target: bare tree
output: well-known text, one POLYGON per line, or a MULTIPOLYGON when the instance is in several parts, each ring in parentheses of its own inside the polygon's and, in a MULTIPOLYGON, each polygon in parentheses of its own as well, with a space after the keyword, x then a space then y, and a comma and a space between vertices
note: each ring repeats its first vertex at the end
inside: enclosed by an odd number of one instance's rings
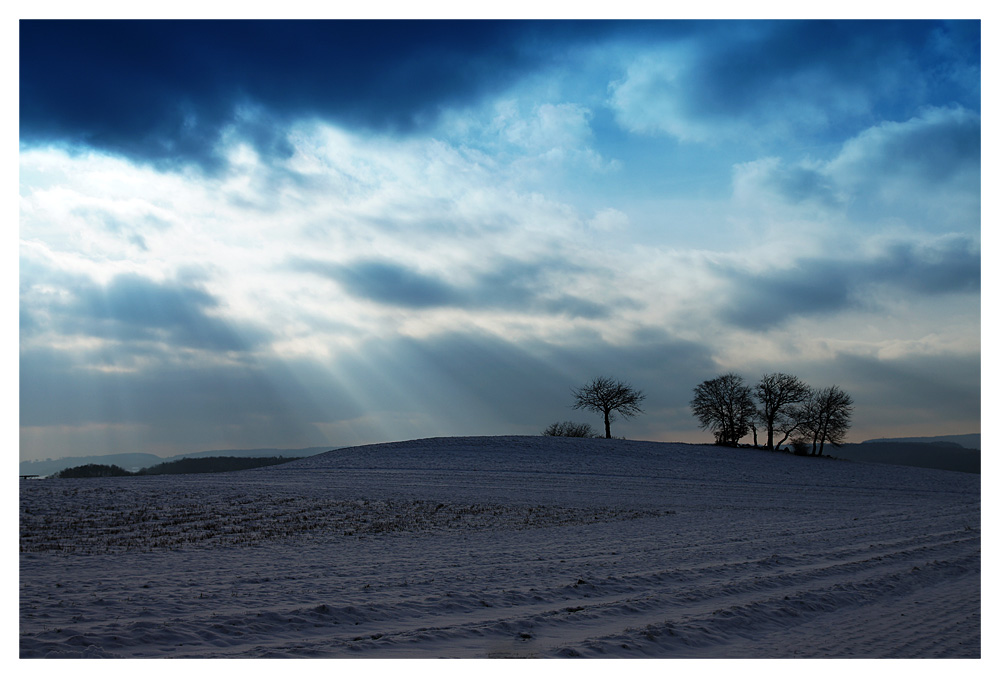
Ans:
MULTIPOLYGON (((767 433, 766 449, 774 449, 774 430, 785 432, 785 440, 797 426, 798 417, 797 406, 808 400, 811 394, 811 389, 797 377, 783 373, 765 374, 755 387, 754 392, 759 405, 758 412, 760 420, 767 433)), ((756 439, 756 427, 754 431, 756 439)))
POLYGON ((813 455, 822 455, 825 441, 836 447, 843 443, 850 426, 850 420, 853 409, 853 401, 849 395, 837 386, 832 386, 814 392, 803 408, 803 415, 805 422, 801 427, 807 442, 811 440, 813 455))
POLYGON ((750 432, 756 415, 756 408, 751 395, 751 389, 744 382, 742 377, 734 373, 727 373, 714 379, 703 382, 694 389, 695 395, 690 404, 703 429, 711 430, 715 435, 717 444, 736 445, 740 439, 750 432))
POLYGON ((793 435, 802 431, 809 420, 811 415, 807 406, 808 400, 789 409, 787 413, 775 422, 775 431, 782 433, 782 438, 775 444, 774 449, 780 449, 783 444, 793 435))
POLYGON ((616 419, 615 413, 620 414, 623 418, 628 419, 643 412, 639 405, 645 398, 644 394, 627 383, 605 377, 597 377, 588 384, 579 389, 574 389, 573 394, 576 400, 573 408, 593 411, 604 414, 605 438, 611 438, 610 423, 616 419))

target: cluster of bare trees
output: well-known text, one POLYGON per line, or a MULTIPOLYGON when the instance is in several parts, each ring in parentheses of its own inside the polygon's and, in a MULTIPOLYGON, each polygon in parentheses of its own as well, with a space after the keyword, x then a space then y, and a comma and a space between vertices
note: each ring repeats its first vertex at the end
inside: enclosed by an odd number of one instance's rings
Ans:
MULTIPOLYGON (((703 429, 712 430, 718 444, 736 446, 742 438, 752 433, 754 447, 761 446, 757 436, 762 433, 766 434, 765 449, 778 449, 790 439, 795 449, 822 456, 826 442, 836 446, 843 443, 850 427, 853 404, 851 397, 836 385, 815 390, 793 375, 780 373, 766 374, 753 386, 747 384, 739 374, 727 373, 701 383, 694 390, 695 395, 690 404, 703 429)), ((573 390, 574 408, 592 411, 604 415, 605 438, 611 438, 611 423, 619 416, 628 419, 643 412, 640 406, 646 395, 626 382, 606 377, 597 377, 583 387, 573 390)), ((557 422, 542 432, 544 436, 597 437, 589 425, 570 422, 557 422)))
POLYGON ((853 402, 850 396, 837 386, 814 390, 794 375, 779 373, 765 374, 755 386, 749 386, 739 374, 728 373, 702 383, 695 387, 691 407, 702 428, 713 431, 718 444, 733 445, 752 432, 755 446, 758 446, 758 431, 766 432, 765 448, 774 450, 790 439, 794 445, 815 455, 822 455, 825 442, 835 446, 844 442, 853 410, 853 402), (783 437, 775 443, 776 434, 783 437))

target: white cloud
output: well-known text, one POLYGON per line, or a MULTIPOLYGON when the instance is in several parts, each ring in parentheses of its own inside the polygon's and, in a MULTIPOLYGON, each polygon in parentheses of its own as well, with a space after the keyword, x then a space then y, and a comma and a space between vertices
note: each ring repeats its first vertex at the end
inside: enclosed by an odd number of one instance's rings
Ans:
POLYGON ((628 215, 621 211, 613 208, 606 208, 597 212, 589 222, 590 227, 598 231, 607 232, 621 232, 628 228, 630 222, 628 215))
MULTIPOLYGON (((848 167, 875 167, 900 149, 919 148, 908 139, 928 139, 929 130, 967 129, 973 118, 953 111, 931 111, 920 119, 875 128, 846 143, 834 161, 788 161, 772 156, 735 167, 733 201, 688 204, 688 213, 730 220, 731 235, 714 228, 702 234, 703 253, 671 249, 672 230, 645 226, 641 245, 621 235, 637 230, 628 212, 604 205, 586 215, 549 195, 545 183, 527 191, 520 169, 526 155, 491 155, 472 147, 429 138, 394 139, 353 133, 319 122, 297 124, 287 131, 293 154, 284 161, 243 153, 238 134, 229 136, 237 161, 218 177, 153 171, 113 157, 45 149, 22 150, 21 255, 102 283, 123 272, 159 281, 177 279, 182 271, 201 270, 200 286, 220 302, 212 313, 238 324, 264 322, 274 334, 271 351, 325 360, 367 336, 398 333, 421 337, 466 326, 562 341, 583 330, 622 342, 638 326, 666 326, 693 340, 724 344, 713 300, 724 286, 715 261, 723 255, 750 272, 791 265, 802 257, 830 253, 832 245, 856 251, 869 241, 865 221, 848 219, 861 173, 848 167), (387 262, 446 287, 482 291, 482 284, 533 286, 533 308, 492 303, 388 310, 353 294, 335 279, 294 272, 287 264, 300 258, 344 266, 359 261, 387 262), (489 278, 496 271, 514 271, 511 261, 533 268, 557 259, 577 267, 526 280, 489 278), (565 316, 574 298, 614 310, 610 319, 593 312, 565 316)), ((541 105, 526 119, 512 103, 495 129, 510 137, 505 144, 538 151, 550 142, 565 149, 590 137, 587 111, 573 105, 541 105)), ((914 191, 934 191, 923 172, 899 171, 914 191)), ((37 288, 25 294, 47 299, 37 288)))
POLYGON ((630 132, 642 134, 666 134, 682 141, 704 142, 712 139, 717 133, 712 126, 689 114, 685 107, 686 92, 684 83, 685 65, 691 58, 684 48, 676 45, 672 50, 651 52, 637 58, 629 64, 623 77, 609 85, 609 105, 614 111, 621 126, 630 132))
MULTIPOLYGON (((111 157, 45 148, 24 149, 20 161, 24 177, 50 177, 21 188, 21 255, 40 261, 50 271, 71 271, 101 285, 126 272, 153 281, 173 280, 185 271, 201 271, 199 286, 219 302, 212 314, 236 325, 264 323, 274 335, 271 350, 329 360, 331 346, 351 345, 351 337, 401 332, 424 334, 477 324, 504 332, 498 314, 510 321, 525 320, 537 329, 558 322, 559 309, 570 308, 557 287, 535 291, 556 313, 549 321, 535 308, 474 308, 390 312, 353 295, 335 281, 293 272, 287 262, 300 258, 343 264, 359 260, 387 260, 461 288, 514 261, 536 266, 554 254, 586 267, 601 257, 586 250, 578 235, 596 225, 621 227, 625 215, 614 210, 600 211, 591 225, 572 208, 539 192, 524 192, 505 167, 475 151, 432 139, 394 140, 350 133, 318 122, 294 126, 287 137, 295 151, 283 164, 250 152, 234 131, 228 137, 230 166, 217 176, 160 172, 111 157)), ((517 132, 525 142, 568 144, 586 132, 586 115, 576 107, 542 107, 533 123, 517 132), (568 121, 576 121, 561 138, 550 135, 568 121)), ((611 285, 597 285, 588 301, 598 304, 618 294, 611 285)), ((531 281, 540 285, 564 285, 566 272, 531 281)), ((34 286, 46 282, 27 280, 26 298, 44 298, 34 286)), ((606 275, 599 265, 589 275, 606 275)))
POLYGON ((587 106, 573 102, 535 102, 528 104, 515 94, 473 108, 446 112, 439 127, 439 134, 463 147, 481 151, 502 162, 495 168, 502 171, 508 181, 524 185, 543 181, 554 172, 574 172, 583 169, 593 172, 613 171, 620 166, 616 161, 605 158, 593 148, 594 136, 591 124, 593 113, 587 106))

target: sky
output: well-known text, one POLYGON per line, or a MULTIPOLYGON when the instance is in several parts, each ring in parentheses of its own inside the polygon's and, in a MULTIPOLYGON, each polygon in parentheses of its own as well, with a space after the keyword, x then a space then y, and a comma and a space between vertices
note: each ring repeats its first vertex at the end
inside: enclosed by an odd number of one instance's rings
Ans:
POLYGON ((838 385, 855 399, 849 440, 980 432, 981 369, 980 22, 596 21, 585 22, 435 21, 21 21, 19 28, 19 443, 21 460, 129 452, 171 455, 210 449, 334 447, 435 436, 537 434, 554 421, 573 420, 602 429, 600 415, 572 410, 572 390, 601 375, 625 380, 646 394, 643 415, 611 425, 613 435, 642 440, 712 442, 689 410, 695 385, 732 370, 752 384, 766 372, 791 372, 815 388, 838 385))

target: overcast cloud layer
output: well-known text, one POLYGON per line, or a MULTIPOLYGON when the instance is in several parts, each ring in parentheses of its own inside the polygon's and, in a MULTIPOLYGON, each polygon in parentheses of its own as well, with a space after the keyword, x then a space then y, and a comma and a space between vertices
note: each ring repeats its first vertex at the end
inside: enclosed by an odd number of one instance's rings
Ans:
POLYGON ((20 22, 20 450, 22 459, 133 451, 173 454, 219 448, 335 446, 439 435, 538 433, 550 422, 573 418, 598 426, 597 416, 571 411, 571 389, 602 373, 627 380, 647 393, 646 414, 613 427, 616 436, 673 441, 708 441, 687 407, 695 384, 732 369, 752 381, 767 371, 793 372, 815 387, 838 384, 856 399, 853 440, 980 431, 980 37, 978 22, 418 22, 20 22))

